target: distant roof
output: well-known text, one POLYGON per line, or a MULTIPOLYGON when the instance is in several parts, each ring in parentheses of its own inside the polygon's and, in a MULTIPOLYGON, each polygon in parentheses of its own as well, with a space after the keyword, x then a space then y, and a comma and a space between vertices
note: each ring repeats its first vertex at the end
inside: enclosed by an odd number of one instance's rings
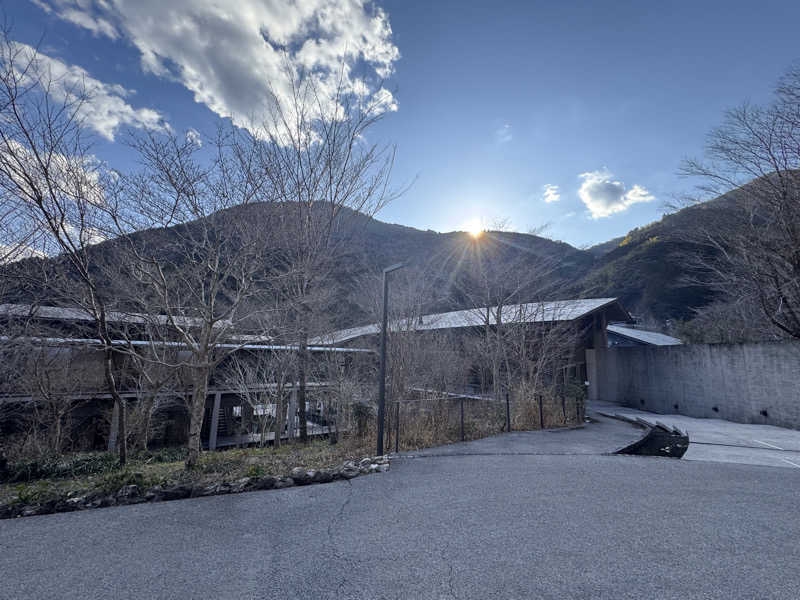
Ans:
MULTIPOLYGON (((0 336, 0 342, 27 343, 54 346, 70 345, 81 346, 99 346, 103 344, 100 339, 48 337, 22 337, 0 336)), ((215 345, 216 348, 247 350, 294 351, 299 349, 299 345, 251 344, 242 344, 224 343, 215 345)), ((173 341, 127 340, 112 340, 110 345, 124 347, 130 346, 139 347, 147 346, 160 347, 171 347, 184 348, 188 346, 185 342, 173 341)), ((312 352, 374 353, 373 349, 331 347, 326 345, 307 345, 306 350, 312 352)))
POLYGON ((681 340, 667 335, 655 332, 632 328, 619 325, 608 325, 607 331, 634 340, 651 345, 665 346, 672 345, 678 345, 682 344, 681 340))
MULTIPOLYGON (((608 308, 614 310, 612 320, 631 320, 630 316, 616 298, 596 298, 594 299, 578 299, 519 304, 503 306, 500 311, 501 321, 507 323, 524 323, 573 321, 587 316, 597 311, 608 308)), ((498 307, 482 307, 478 308, 425 315, 417 318, 396 320, 389 324, 389 331, 417 331, 482 326, 488 317, 491 324, 497 321, 498 307)), ((379 334, 380 328, 377 323, 363 326, 335 331, 308 341, 314 344, 338 344, 367 335, 379 334)))
MULTIPOLYGON (((21 304, 0 304, 0 315, 27 318, 25 317, 49 320, 78 321, 95 321, 94 316, 88 311, 79 307, 64 307, 21 304)), ((106 318, 108 322, 121 323, 135 323, 139 324, 150 323, 165 324, 169 322, 166 315, 151 315, 114 311, 108 311, 106 318)), ((173 319, 176 324, 190 327, 201 323, 200 319, 176 315, 173 319)), ((230 321, 220 321, 218 326, 230 325, 230 321)))

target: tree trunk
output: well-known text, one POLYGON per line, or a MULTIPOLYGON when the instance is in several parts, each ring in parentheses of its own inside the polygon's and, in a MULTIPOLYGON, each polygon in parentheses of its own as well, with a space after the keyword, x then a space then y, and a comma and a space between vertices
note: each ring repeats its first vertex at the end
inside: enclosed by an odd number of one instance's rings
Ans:
POLYGON ((308 440, 306 406, 306 373, 308 352, 306 335, 304 331, 299 347, 298 354, 298 406, 300 437, 301 442, 306 443, 308 440))
POLYGON ((273 445, 274 449, 280 447, 281 443, 281 437, 283 429, 283 418, 285 410, 283 399, 283 386, 279 384, 276 391, 275 408, 274 438, 273 445))
POLYGON ((201 450, 201 434, 205 411, 208 383, 208 369, 202 368, 197 370, 194 378, 192 403, 190 413, 190 420, 188 442, 188 453, 185 464, 186 469, 192 469, 197 465, 201 450))
POLYGON ((127 463, 127 431, 126 408, 126 401, 118 392, 113 372, 113 351, 110 345, 106 345, 104 352, 104 375, 111 395, 118 408, 118 422, 117 443, 120 465, 123 466, 127 463))
POLYGON ((127 404, 126 399, 117 394, 118 398, 119 413, 118 426, 119 461, 121 465, 125 465, 127 461, 127 404))
POLYGON ((145 410, 144 423, 141 444, 142 449, 146 452, 148 449, 149 441, 149 437, 152 421, 153 414, 155 407, 155 397, 150 397, 145 406, 145 410))
POLYGON ((328 428, 329 441, 331 445, 338 443, 338 403, 334 401, 329 401, 328 404, 326 419, 328 428))
POLYGON ((54 439, 52 443, 52 447, 56 454, 61 454, 62 420, 62 414, 57 409, 55 412, 55 426, 54 439))

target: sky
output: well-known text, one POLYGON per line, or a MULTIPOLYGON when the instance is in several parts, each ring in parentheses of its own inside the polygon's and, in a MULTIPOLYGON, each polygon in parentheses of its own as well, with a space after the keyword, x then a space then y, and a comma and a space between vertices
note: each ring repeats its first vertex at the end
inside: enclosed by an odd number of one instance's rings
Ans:
POLYGON ((409 189, 377 216, 383 220, 419 228, 446 231, 495 226, 498 221, 517 231, 543 230, 546 235, 585 248, 661 218, 667 206, 695 184, 678 175, 682 159, 702 156, 706 134, 722 120, 724 110, 744 102, 767 103, 777 79, 800 55, 796 25, 800 20, 800 1, 638 1, 500 2, 381 0, 18 0, 1 3, 16 43, 38 47, 43 60, 66 82, 83 80, 94 95, 86 126, 96 138, 94 153, 121 170, 134 159, 122 140, 127 130, 171 130, 201 142, 224 118, 245 129, 265 106, 271 84, 279 99, 282 59, 317 73, 325 86, 345 63, 348 90, 378 99, 385 108, 384 118, 366 133, 370 142, 396 144, 397 152, 392 178, 393 187, 409 189))

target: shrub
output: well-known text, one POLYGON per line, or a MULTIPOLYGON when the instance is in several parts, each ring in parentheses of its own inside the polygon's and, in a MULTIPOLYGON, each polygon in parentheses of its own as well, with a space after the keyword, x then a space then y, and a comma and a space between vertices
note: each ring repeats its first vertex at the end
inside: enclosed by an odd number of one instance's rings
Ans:
POLYGON ((104 452, 100 453, 79 454, 68 456, 47 456, 35 459, 15 462, 8 465, 5 481, 10 482, 27 482, 47 478, 66 478, 107 472, 118 468, 119 464, 117 456, 112 453, 104 452))
POLYGON ((246 472, 246 476, 253 478, 262 477, 266 475, 266 471, 264 467, 260 465, 251 465, 246 472))

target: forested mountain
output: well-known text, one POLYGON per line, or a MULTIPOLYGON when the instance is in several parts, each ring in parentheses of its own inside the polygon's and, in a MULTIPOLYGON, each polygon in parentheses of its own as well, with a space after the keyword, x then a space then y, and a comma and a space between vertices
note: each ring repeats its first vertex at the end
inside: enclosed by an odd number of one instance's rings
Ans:
MULTIPOLYGON (((675 212, 654 223, 633 230, 625 236, 584 250, 577 249, 568 244, 525 233, 486 231, 478 239, 465 232, 438 233, 387 223, 361 215, 346 213, 346 235, 327 267, 329 272, 324 278, 328 291, 324 310, 329 311, 331 327, 357 325, 372 319, 363 299, 365 282, 389 265, 403 261, 414 278, 427 280, 428 295, 423 309, 433 311, 461 308, 476 301, 471 292, 481 285, 475 274, 491 254, 493 260, 510 266, 504 277, 522 280, 513 297, 516 301, 617 296, 634 315, 659 321, 691 318, 693 309, 706 304, 713 298, 708 290, 687 283, 687 254, 694 250, 681 236, 690 224, 701 222, 713 227, 724 210, 725 198, 720 199, 675 212)), ((219 224, 246 222, 255 226, 272 222, 276 211, 286 210, 279 205, 258 203, 229 209, 219 224)), ((134 234, 134 238, 150 247, 163 245, 165 253, 195 224, 190 223, 173 228, 150 230, 134 234)), ((2 302, 20 302, 37 300, 31 290, 7 285, 2 302)), ((104 263, 113 262, 119 242, 111 240, 92 247, 92 251, 102 253, 104 263)), ((12 270, 29 271, 56 260, 28 259, 17 264, 12 270)), ((264 261, 271 261, 270 249, 265 249, 264 261)))
MULTIPOLYGON (((708 304, 713 298, 713 292, 692 282, 689 256, 697 250, 685 235, 688 230, 701 224, 708 227, 730 226, 724 217, 727 199, 721 198, 701 205, 689 207, 665 216, 661 220, 630 231, 627 235, 584 250, 577 249, 567 244, 528 234, 500 232, 486 232, 480 240, 471 240, 469 234, 457 232, 441 234, 430 231, 422 231, 372 220, 366 230, 365 256, 374 270, 399 261, 405 261, 421 265, 458 251, 459 246, 502 243, 509 248, 509 259, 521 258, 521 266, 535 271, 542 261, 557 261, 557 267, 540 287, 548 298, 603 297, 617 296, 636 317, 663 322, 668 319, 691 319, 694 310, 708 304)), ((472 267, 473 253, 466 252, 467 259, 458 266, 458 270, 469 271, 472 267)), ((457 290, 451 290, 454 304, 459 304, 457 290)))
POLYGON ((638 316, 658 320, 691 318, 694 310, 708 304, 713 298, 713 293, 706 288, 692 284, 691 255, 698 250, 685 234, 702 223, 713 228, 724 221, 719 218, 726 202, 714 201, 686 208, 665 216, 659 221, 634 229, 609 247, 610 243, 601 244, 602 252, 596 247, 587 250, 595 255, 592 267, 571 289, 589 296, 618 296, 631 312, 638 316))

